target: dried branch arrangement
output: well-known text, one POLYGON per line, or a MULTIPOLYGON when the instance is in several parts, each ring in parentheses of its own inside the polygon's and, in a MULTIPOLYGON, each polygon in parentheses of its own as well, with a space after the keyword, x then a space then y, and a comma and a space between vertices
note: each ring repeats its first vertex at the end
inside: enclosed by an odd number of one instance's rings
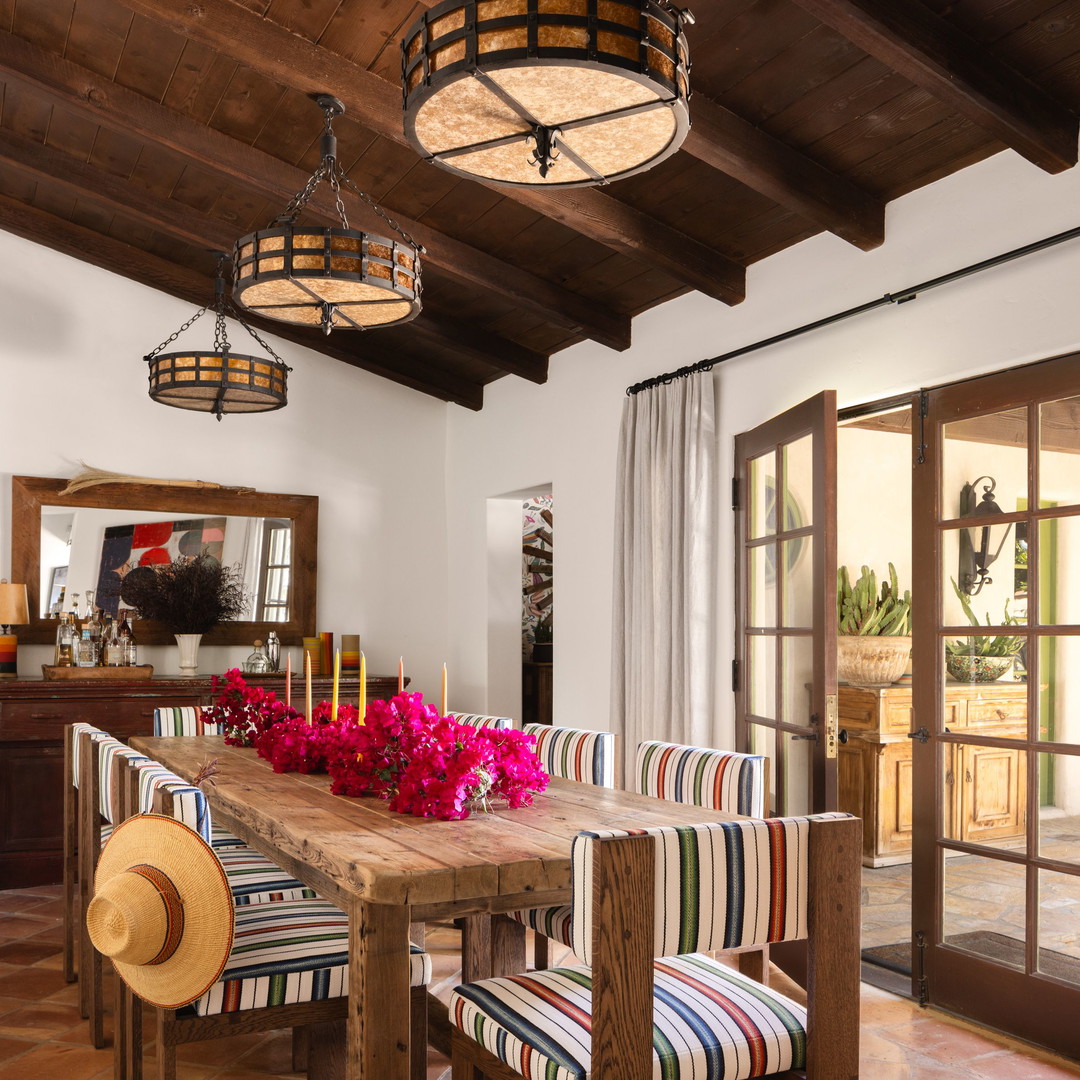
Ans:
POLYGON ((238 618, 247 607, 242 578, 236 569, 224 566, 213 556, 206 553, 159 566, 138 567, 125 574, 119 595, 125 603, 138 611, 141 618, 163 622, 175 634, 205 634, 220 622, 238 618))
POLYGON ((70 480, 59 495, 66 496, 87 488, 101 484, 150 484, 154 485, 234 492, 238 494, 252 493, 255 489, 248 487, 232 487, 212 482, 196 480, 156 479, 98 469, 81 462, 82 470, 70 480))

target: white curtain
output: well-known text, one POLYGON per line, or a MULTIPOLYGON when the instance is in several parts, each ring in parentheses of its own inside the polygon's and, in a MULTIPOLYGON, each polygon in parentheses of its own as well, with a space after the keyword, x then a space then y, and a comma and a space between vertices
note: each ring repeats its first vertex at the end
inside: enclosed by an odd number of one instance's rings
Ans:
POLYGON ((717 529, 717 444, 714 375, 705 371, 627 397, 622 421, 616 495, 612 697, 612 726, 622 734, 626 785, 630 787, 637 743, 645 738, 709 746, 715 741, 717 529))

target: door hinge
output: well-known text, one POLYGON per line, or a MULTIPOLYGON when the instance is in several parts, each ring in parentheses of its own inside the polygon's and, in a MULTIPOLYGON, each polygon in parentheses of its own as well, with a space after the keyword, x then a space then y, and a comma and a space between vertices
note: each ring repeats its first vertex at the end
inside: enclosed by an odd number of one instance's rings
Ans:
POLYGON ((929 740, 930 736, 930 732, 923 726, 918 729, 914 732, 905 733, 907 738, 917 740, 924 745, 929 740))
POLYGON ((925 956, 927 945, 924 932, 917 930, 915 934, 916 956, 917 994, 919 1006, 925 1008, 929 1003, 928 979, 925 968, 925 956))
POLYGON ((731 687, 733 694, 739 691, 739 662, 737 659, 733 659, 731 663, 731 687))
POLYGON ((736 475, 731 482, 731 507, 734 512, 740 510, 740 486, 739 479, 736 475))

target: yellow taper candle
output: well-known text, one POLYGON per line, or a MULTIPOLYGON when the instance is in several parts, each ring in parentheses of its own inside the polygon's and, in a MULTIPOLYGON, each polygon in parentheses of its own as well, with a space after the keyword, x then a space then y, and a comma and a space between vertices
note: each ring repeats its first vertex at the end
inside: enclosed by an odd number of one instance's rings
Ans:
POLYGON ((404 676, 403 657, 399 657, 398 680, 398 693, 400 696, 404 691, 404 676))
POLYGON ((309 725, 313 723, 312 710, 311 658, 310 653, 305 651, 305 685, 306 707, 306 718, 309 725))
POLYGON ((366 689, 366 657, 363 651, 361 651, 360 658, 359 681, 359 693, 358 704, 359 714, 358 719, 361 724, 365 722, 367 698, 366 689))
POLYGON ((441 699, 440 714, 444 717, 447 713, 447 666, 445 662, 442 669, 441 692, 441 699))
POLYGON ((339 689, 341 666, 341 652, 339 648, 335 653, 332 693, 332 700, 331 721, 336 721, 338 713, 339 697, 339 689))
POLYGON ((285 681, 285 703, 287 708, 291 706, 291 687, 292 669, 291 652, 287 657, 285 681))

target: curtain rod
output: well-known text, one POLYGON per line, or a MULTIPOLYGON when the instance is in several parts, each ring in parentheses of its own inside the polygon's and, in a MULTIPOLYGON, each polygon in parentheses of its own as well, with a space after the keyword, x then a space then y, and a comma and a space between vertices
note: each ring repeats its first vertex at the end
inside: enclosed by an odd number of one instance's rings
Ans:
POLYGON ((787 340, 889 304, 901 304, 915 299, 921 293, 1022 257, 1080 237, 1080 226, 1068 230, 914 285, 895 293, 887 293, 879 298, 814 321, 720 355, 651 378, 629 386, 625 394, 630 395, 698 373, 711 370, 715 365, 787 340))

